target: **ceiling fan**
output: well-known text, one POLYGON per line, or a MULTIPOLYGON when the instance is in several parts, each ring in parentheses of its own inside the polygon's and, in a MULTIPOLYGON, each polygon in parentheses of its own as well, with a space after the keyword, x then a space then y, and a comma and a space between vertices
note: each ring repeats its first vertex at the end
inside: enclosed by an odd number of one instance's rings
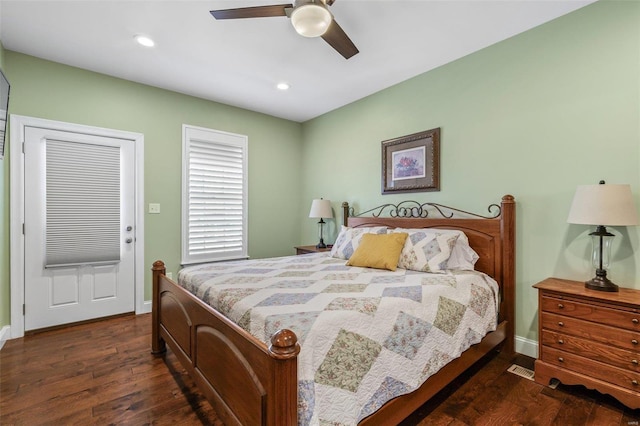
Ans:
POLYGON ((295 0, 293 4, 270 5, 209 11, 215 19, 232 19, 285 16, 290 18, 295 29, 300 35, 307 37, 321 37, 347 60, 359 52, 354 44, 335 20, 328 8, 336 0, 295 0))

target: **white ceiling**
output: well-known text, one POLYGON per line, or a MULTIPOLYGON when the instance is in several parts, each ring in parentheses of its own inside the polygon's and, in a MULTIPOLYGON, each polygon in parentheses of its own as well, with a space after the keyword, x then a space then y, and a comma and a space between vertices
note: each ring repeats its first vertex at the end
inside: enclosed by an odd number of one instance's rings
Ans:
POLYGON ((118 77, 300 122, 310 119, 495 43, 589 4, 595 0, 439 0, 337 0, 330 9, 340 25, 361 52, 347 61, 320 38, 308 39, 297 35, 287 17, 276 17, 217 21, 210 15, 209 10, 285 3, 289 0, 179 0, 84 0, 66 1, 0 0, 0 39, 6 49, 118 77), (132 37, 137 34, 148 35, 156 41, 155 48, 144 48, 136 44, 132 37), (286 92, 275 90, 276 83, 287 81, 292 87, 286 92))

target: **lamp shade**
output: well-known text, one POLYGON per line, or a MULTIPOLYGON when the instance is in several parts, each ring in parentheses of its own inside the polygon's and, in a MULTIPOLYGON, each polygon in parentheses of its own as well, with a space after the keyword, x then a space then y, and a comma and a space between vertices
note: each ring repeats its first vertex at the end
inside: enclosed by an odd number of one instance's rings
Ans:
POLYGON ((333 214, 331 206, 331 201, 323 199, 314 199, 312 203, 309 215, 310 218, 332 218, 333 214))
POLYGON ((305 37, 317 37, 321 36, 326 32, 332 21, 332 16, 327 7, 319 3, 311 3, 296 7, 291 14, 291 21, 297 33, 305 37))
POLYGON ((602 183, 597 185, 582 185, 578 186, 573 200, 567 221, 568 223, 577 224, 615 226, 625 226, 638 225, 638 215, 629 184, 606 184, 602 183))

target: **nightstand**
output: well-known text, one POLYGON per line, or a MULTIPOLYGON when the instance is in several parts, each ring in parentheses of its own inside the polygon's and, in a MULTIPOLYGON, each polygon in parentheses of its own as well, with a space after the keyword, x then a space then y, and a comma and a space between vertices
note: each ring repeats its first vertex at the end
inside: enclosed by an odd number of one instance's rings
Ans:
POLYGON ((330 251, 333 245, 329 245, 328 244, 326 248, 318 248, 314 245, 309 245, 307 246, 297 246, 295 247, 296 251, 296 255, 321 252, 330 251))
POLYGON ((565 384, 573 385, 578 384, 611 395, 630 408, 640 409, 640 290, 620 288, 619 292, 605 292, 586 289, 584 283, 554 278, 549 278, 533 286, 538 289, 539 313, 539 356, 535 363, 535 381, 546 386, 553 377, 565 384))

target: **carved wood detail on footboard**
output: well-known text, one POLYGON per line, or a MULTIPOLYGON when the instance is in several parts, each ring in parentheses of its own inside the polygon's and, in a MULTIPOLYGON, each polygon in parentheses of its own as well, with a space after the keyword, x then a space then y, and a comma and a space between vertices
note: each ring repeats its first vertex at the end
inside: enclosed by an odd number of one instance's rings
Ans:
POLYGON ((196 382, 199 388, 212 403, 219 417, 226 425, 297 424, 297 356, 300 350, 295 334, 289 330, 282 330, 273 335, 270 347, 259 341, 200 301, 192 297, 188 292, 166 277, 164 264, 159 261, 154 263, 153 272, 154 307, 153 311, 152 348, 155 354, 163 353, 166 342, 184 367, 196 382))

